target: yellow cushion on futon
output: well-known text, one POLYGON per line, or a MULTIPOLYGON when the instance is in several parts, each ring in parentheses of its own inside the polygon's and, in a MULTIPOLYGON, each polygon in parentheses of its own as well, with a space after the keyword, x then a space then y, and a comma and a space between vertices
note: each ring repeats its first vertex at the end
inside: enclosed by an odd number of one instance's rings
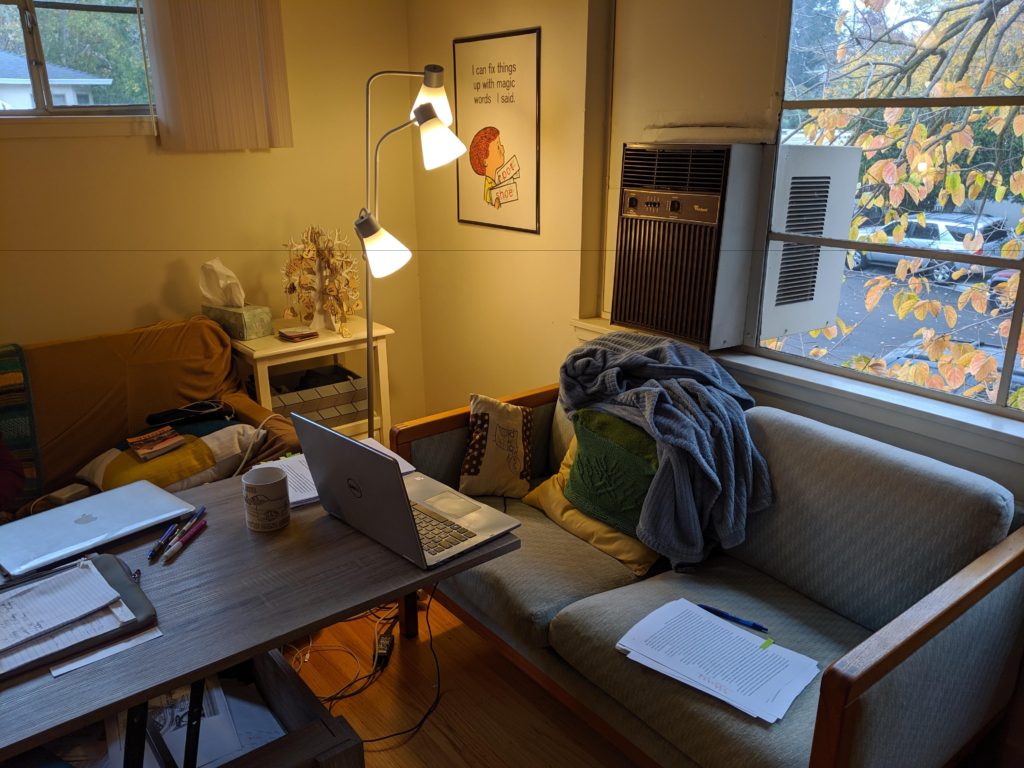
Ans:
POLYGON ((605 553, 621 562, 638 576, 644 576, 659 557, 657 553, 635 538, 623 533, 604 523, 589 517, 577 509, 565 498, 564 491, 577 452, 577 440, 573 437, 558 472, 531 491, 523 498, 523 502, 541 510, 556 524, 605 553))

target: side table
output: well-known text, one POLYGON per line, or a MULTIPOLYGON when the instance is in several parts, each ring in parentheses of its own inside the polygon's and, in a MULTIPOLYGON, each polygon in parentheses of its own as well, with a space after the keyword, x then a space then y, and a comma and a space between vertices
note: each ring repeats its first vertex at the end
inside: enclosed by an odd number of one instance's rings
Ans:
MULTIPOLYGON (((275 335, 245 340, 231 340, 234 351, 253 371, 256 387, 256 399, 264 407, 272 410, 272 398, 269 380, 269 369, 274 366, 332 356, 337 360, 341 354, 366 349, 366 336, 365 319, 353 316, 347 324, 353 335, 346 337, 331 330, 320 330, 318 337, 298 342, 286 341, 275 335)), ((375 423, 385 441, 391 427, 391 415, 387 353, 387 337, 394 333, 394 329, 375 322, 372 331, 372 342, 374 346, 377 386, 374 392, 379 409, 375 417, 375 423)), ((365 429, 365 424, 360 421, 333 427, 352 436, 360 436, 365 429)), ((274 321, 275 333, 279 328, 295 326, 296 320, 278 319, 274 321)), ((375 372, 367 372, 368 379, 375 372)))

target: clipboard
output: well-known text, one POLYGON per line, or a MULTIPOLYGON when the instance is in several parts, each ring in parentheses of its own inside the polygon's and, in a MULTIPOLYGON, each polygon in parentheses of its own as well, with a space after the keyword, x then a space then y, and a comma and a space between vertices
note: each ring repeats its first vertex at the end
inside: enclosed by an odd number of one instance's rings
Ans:
MULTIPOLYGON (((119 557, 109 554, 95 554, 83 559, 89 560, 104 579, 119 595, 122 602, 133 614, 134 618, 106 631, 48 651, 43 654, 5 669, 0 668, 0 681, 38 667, 46 666, 54 662, 103 645, 115 639, 132 634, 153 624, 156 619, 156 610, 135 579, 129 568, 119 557)), ((7 590, 37 579, 44 579, 68 567, 63 566, 0 588, 0 600, 7 590)), ((48 633, 39 639, 45 639, 54 633, 48 633)))

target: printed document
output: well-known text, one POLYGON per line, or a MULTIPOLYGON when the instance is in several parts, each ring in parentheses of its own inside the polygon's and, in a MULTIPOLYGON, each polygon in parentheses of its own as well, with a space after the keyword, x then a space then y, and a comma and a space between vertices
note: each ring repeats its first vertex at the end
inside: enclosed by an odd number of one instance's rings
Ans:
POLYGON ((818 675, 817 663, 812 659, 777 645, 769 638, 749 632, 730 622, 713 615, 683 598, 660 607, 632 627, 615 646, 629 658, 714 696, 753 716, 772 722, 782 717, 797 696, 818 675))

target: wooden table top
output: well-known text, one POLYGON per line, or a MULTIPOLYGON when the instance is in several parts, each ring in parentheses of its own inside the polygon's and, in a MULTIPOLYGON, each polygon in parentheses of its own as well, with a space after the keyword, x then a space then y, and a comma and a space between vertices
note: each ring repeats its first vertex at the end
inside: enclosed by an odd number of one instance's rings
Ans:
POLYGON ((290 526, 275 533, 253 533, 245 527, 240 478, 233 478, 176 494, 195 505, 206 504, 208 528, 170 563, 149 565, 145 555, 162 531, 159 526, 103 549, 118 554, 130 568, 142 571, 141 586, 155 607, 162 636, 54 678, 45 667, 0 683, 0 761, 181 685, 187 684, 384 602, 389 601, 519 547, 519 539, 509 533, 427 572, 350 528, 315 505, 292 510, 290 526))

